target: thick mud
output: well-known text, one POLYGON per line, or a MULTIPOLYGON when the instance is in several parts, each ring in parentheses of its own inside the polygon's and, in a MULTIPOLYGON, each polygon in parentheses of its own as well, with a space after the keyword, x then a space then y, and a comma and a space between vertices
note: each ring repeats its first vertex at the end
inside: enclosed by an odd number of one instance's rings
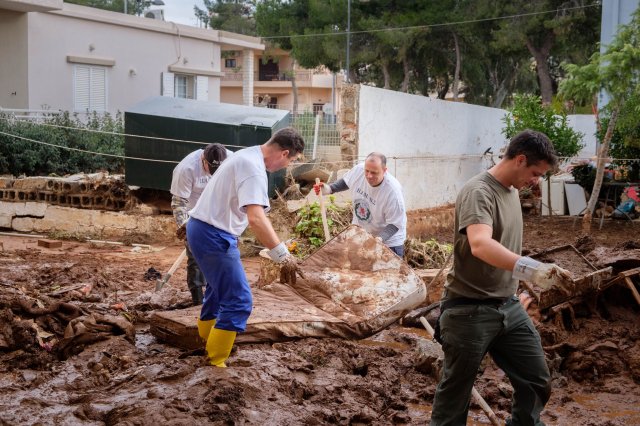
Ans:
MULTIPOLYGON (((66 241, 57 250, 38 247, 36 239, 1 236, 3 248, 0 255, 0 424, 112 425, 195 424, 317 425, 322 424, 422 425, 428 423, 437 380, 420 362, 431 341, 423 329, 393 325, 366 340, 352 341, 340 339, 305 339, 280 343, 236 345, 225 370, 207 366, 203 351, 182 351, 156 341, 148 329, 152 312, 190 306, 185 267, 179 269, 160 293, 154 292, 158 272, 164 275, 183 248, 178 244, 149 250, 124 246, 102 246, 66 241)), ((549 425, 640 425, 640 307, 627 287, 615 284, 597 297, 554 315, 535 315, 554 380, 552 397, 542 416, 549 425)), ((524 243, 527 252, 538 253, 555 246, 572 244, 591 261, 605 261, 608 254, 617 259, 640 246, 637 236, 640 222, 605 221, 603 228, 584 238, 574 219, 526 217, 524 243)), ((512 389, 505 375, 486 358, 475 386, 500 418, 508 417, 512 389)), ((491 424, 478 406, 472 404, 468 425, 491 424)), ((245 264, 251 282, 258 281, 260 260, 247 258, 245 264)), ((616 262, 614 274, 634 264, 616 262)))

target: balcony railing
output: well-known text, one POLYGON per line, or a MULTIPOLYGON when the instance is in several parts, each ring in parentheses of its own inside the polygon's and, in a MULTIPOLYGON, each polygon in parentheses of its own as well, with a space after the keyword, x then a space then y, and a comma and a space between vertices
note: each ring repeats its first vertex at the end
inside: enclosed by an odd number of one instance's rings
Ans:
MULTIPOLYGON (((276 75, 265 75, 258 72, 254 72, 254 81, 291 81, 292 77, 290 72, 280 72, 276 75)), ((242 81, 244 73, 241 69, 237 71, 225 71, 225 76, 221 79, 224 81, 242 81)), ((313 72, 309 70, 303 71, 296 71, 295 74, 296 81, 311 81, 313 74, 313 72)))

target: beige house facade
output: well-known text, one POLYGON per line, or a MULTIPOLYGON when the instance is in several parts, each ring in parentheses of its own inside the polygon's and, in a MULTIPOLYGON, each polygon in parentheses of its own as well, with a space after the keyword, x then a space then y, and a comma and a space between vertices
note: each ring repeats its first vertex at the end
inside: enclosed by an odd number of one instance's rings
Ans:
POLYGON ((264 51, 253 50, 253 58, 247 58, 244 52, 236 50, 226 50, 222 52, 221 67, 224 74, 221 81, 221 102, 239 104, 246 103, 246 96, 243 96, 243 82, 250 78, 253 82, 253 104, 292 111, 294 107, 294 90, 292 81, 294 77, 297 90, 297 113, 307 112, 331 114, 339 110, 339 94, 343 84, 343 78, 341 74, 336 74, 324 69, 305 69, 298 66, 288 52, 280 49, 268 48, 264 51))
MULTIPOLYGON (((124 110, 147 97, 161 95, 225 103, 221 90, 227 70, 223 69, 222 51, 240 51, 239 57, 252 58, 260 55, 265 48, 260 39, 222 31, 204 29, 152 19, 64 3, 60 0, 0 0, 0 55, 0 108, 11 109, 67 111, 81 113, 96 111, 114 113, 124 110)), ((251 76, 247 75, 244 80, 239 81, 240 103, 252 104, 254 96, 251 76)))

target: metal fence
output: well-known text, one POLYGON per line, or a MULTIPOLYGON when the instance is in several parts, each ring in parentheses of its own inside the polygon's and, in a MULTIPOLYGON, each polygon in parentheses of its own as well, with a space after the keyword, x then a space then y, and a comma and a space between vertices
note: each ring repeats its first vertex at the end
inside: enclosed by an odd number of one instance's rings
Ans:
POLYGON ((312 160, 316 160, 320 162, 336 162, 341 160, 340 141, 340 135, 335 121, 331 115, 329 119, 321 114, 305 113, 293 115, 291 125, 301 133, 305 141, 305 147, 304 154, 307 161, 312 160))

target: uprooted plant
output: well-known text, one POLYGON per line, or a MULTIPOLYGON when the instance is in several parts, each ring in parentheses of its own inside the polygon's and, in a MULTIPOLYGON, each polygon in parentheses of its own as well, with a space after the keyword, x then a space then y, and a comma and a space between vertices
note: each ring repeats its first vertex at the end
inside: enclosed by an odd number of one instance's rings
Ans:
POLYGON ((408 239, 405 243, 405 260, 411 267, 418 268, 440 268, 444 265, 447 258, 453 249, 451 244, 444 244, 438 243, 434 238, 426 241, 422 241, 418 239, 408 239))
MULTIPOLYGON (((303 206, 297 213, 297 223, 294 229, 299 243, 297 250, 299 255, 308 254, 321 246, 324 242, 324 232, 320 206, 318 202, 303 206), (304 246, 309 246, 306 250, 304 246)), ((326 207, 327 222, 331 237, 342 231, 351 222, 351 213, 350 208, 340 207, 336 204, 333 196, 329 197, 330 202, 326 207)))

